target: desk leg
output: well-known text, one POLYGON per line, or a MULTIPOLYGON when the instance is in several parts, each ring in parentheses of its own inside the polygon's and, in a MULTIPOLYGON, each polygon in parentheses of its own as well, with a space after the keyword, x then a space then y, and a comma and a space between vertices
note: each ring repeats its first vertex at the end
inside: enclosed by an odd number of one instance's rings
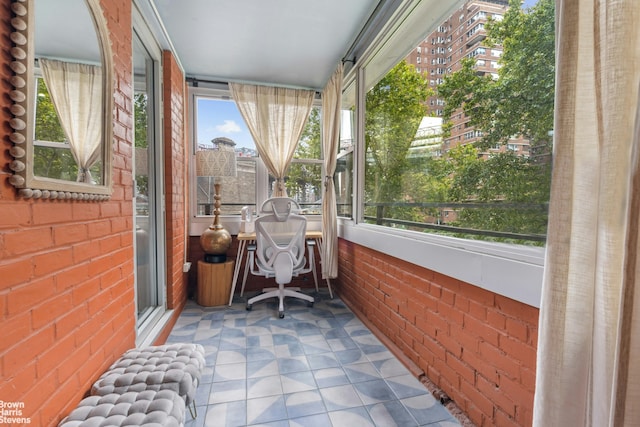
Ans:
MULTIPOLYGON (((251 261, 253 258, 248 252, 245 267, 243 275, 243 279, 242 284, 240 296, 243 296, 247 278, 248 276, 249 271, 253 268, 251 261)), ((247 242, 249 244, 253 244, 256 242, 252 240, 247 242)))
POLYGON ((240 268, 244 254, 246 245, 246 240, 240 240, 239 243, 237 255, 232 282, 231 291, 229 299, 229 306, 233 305, 232 304, 233 298, 236 286, 240 268))

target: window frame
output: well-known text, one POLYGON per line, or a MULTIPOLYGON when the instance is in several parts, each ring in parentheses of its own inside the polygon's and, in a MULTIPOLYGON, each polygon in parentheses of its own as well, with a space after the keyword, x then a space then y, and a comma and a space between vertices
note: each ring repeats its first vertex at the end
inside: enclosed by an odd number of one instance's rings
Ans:
MULTIPOLYGON (((367 81, 365 77, 367 67, 374 61, 377 54, 405 19, 406 15, 398 14, 391 25, 375 39, 345 76, 345 88, 356 82, 356 111, 354 171, 353 218, 338 217, 339 237, 363 246, 412 263, 433 271, 532 306, 539 308, 546 249, 542 247, 489 242, 398 229, 365 223, 363 218, 364 184, 364 111, 367 81)), ((445 17, 433 21, 439 24, 445 17)), ((416 47, 411 45, 406 52, 416 47)))
MULTIPOLYGON (((234 102, 227 84, 222 82, 216 83, 198 82, 197 85, 189 85, 188 90, 189 120, 189 153, 188 160, 189 198, 189 236, 200 236, 205 229, 212 223, 213 215, 199 215, 197 208, 197 178, 195 168, 195 154, 197 150, 197 99, 204 97, 217 97, 234 102)), ((256 210, 269 196, 269 172, 259 155, 253 158, 256 164, 256 187, 255 192, 256 198, 255 202, 256 210)), ((237 214, 222 214, 218 217, 222 225, 233 235, 237 235, 240 228, 240 208, 237 214)), ((309 229, 321 229, 322 218, 320 214, 306 214, 309 229)), ((324 171, 323 159, 308 159, 294 158, 291 163, 316 163, 321 164, 323 177, 324 171)), ((320 99, 315 99, 313 107, 320 107, 320 99)))

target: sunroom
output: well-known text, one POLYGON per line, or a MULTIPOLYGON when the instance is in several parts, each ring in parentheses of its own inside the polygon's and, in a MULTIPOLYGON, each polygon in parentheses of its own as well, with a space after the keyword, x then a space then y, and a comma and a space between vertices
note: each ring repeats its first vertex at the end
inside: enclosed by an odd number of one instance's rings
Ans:
POLYGON ((633 362, 639 355, 637 272, 640 108, 640 6, 633 1, 369 0, 308 2, 204 0, 2 0, 4 157, 0 195, 0 317, 4 335, 0 350, 0 422, 55 426, 89 394, 93 384, 127 349, 185 341, 206 341, 208 378, 199 389, 198 416, 186 415, 186 425, 434 425, 639 425, 640 372, 633 362), (292 283, 316 298, 313 308, 287 299, 282 319, 271 301, 245 310, 246 300, 271 284, 270 280, 246 274, 247 244, 239 236, 266 199, 284 195, 295 199, 317 239, 314 274, 297 277, 292 283), (73 74, 93 77, 78 114, 56 100, 71 86, 54 83, 73 74), (215 220, 231 234, 231 246, 213 260, 202 246, 201 236, 215 220), (227 286, 222 303, 200 305, 201 272, 213 265, 215 280, 227 286), (270 96, 270 107, 291 107, 280 129, 253 116, 251 109, 270 96), (552 64, 530 50, 513 51, 518 32, 533 46, 551 42, 552 64), (205 157, 224 154, 233 167, 206 173, 205 157), (550 114, 541 115, 534 93, 552 94, 550 114), (539 117, 542 124, 515 129, 517 117, 539 117), (268 351, 289 361, 268 365, 268 351), (424 386, 425 401, 407 391, 424 386), (420 419, 427 401, 439 407, 420 419), (511 96, 496 97, 497 89, 509 87, 511 96), (448 77, 468 65, 457 82, 448 77), (460 92, 472 86, 480 96, 460 92), (216 368, 230 377, 216 380, 216 368), (218 266, 231 265, 222 278, 218 266), (519 63, 521 75, 507 67, 519 63), (250 377, 260 369, 270 375, 250 377), (261 411, 272 418, 252 417, 261 411))

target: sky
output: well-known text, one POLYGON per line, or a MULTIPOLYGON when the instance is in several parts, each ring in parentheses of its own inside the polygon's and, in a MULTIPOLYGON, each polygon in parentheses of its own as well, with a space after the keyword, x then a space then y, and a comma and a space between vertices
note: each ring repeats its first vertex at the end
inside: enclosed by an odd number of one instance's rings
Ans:
POLYGON ((236 143, 236 148, 245 147, 255 149, 255 145, 248 129, 243 119, 234 102, 230 100, 228 101, 216 100, 209 98, 198 98, 197 113, 197 140, 198 144, 209 144, 213 138, 226 137, 232 140, 236 143))
MULTIPOLYGON (((236 148, 244 147, 255 149, 255 144, 246 125, 235 104, 233 101, 226 101, 208 98, 198 98, 197 137, 197 144, 209 144, 212 139, 219 137, 226 137, 236 142, 236 148)), ((524 0, 522 7, 529 8, 535 5, 538 0, 524 0)))

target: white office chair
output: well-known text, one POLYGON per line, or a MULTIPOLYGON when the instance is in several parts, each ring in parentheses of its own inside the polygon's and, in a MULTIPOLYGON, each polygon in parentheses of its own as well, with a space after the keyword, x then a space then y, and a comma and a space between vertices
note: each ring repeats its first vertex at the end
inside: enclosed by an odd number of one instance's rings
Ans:
POLYGON ((312 271, 313 265, 313 247, 309 252, 309 265, 307 266, 305 237, 306 229, 306 217, 291 212, 297 205, 294 201, 288 198, 274 198, 268 200, 260 210, 265 213, 255 220, 256 243, 255 248, 250 248, 249 255, 252 274, 274 278, 279 288, 265 288, 263 293, 252 298, 247 301, 247 310, 251 310, 254 303, 270 298, 278 297, 279 301, 278 313, 280 318, 284 318, 284 297, 290 297, 298 298, 307 301, 308 305, 312 306, 315 298, 300 292, 300 288, 285 288, 285 285, 290 283, 293 277, 312 271))

